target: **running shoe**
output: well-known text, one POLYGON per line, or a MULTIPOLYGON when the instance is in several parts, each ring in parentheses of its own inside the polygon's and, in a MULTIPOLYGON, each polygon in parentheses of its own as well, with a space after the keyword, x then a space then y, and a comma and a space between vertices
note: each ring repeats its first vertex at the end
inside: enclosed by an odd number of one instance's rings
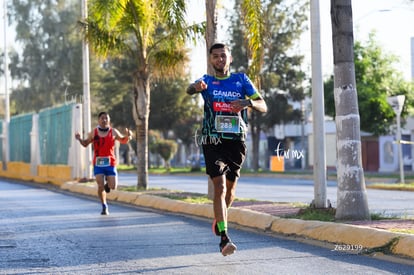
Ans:
POLYGON ((223 256, 227 256, 232 254, 236 251, 237 247, 236 246, 231 240, 227 238, 227 239, 221 241, 220 245, 220 252, 221 252, 223 256))
POLYGON ((109 212, 108 207, 103 207, 102 210, 101 215, 109 215, 109 212))
POLYGON ((106 193, 110 193, 111 190, 109 186, 108 187, 108 183, 105 183, 104 188, 106 193))
POLYGON ((216 219, 214 219, 212 225, 212 231, 216 236, 220 236, 220 234, 217 223, 216 219))

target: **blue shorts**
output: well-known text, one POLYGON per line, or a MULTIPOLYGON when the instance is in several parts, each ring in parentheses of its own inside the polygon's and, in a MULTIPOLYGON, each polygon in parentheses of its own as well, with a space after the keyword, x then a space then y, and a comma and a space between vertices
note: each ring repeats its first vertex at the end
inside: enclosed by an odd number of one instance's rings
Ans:
POLYGON ((94 166, 94 174, 95 176, 101 174, 105 175, 106 176, 117 176, 117 171, 115 166, 106 166, 104 167, 94 166))

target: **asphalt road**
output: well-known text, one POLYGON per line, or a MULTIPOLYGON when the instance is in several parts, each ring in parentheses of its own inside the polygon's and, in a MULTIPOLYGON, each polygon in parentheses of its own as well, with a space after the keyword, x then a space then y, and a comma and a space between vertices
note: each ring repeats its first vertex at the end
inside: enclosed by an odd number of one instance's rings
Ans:
MULTIPOLYGON (((272 177, 251 177, 242 175, 237 187, 236 196, 242 198, 250 198, 264 201, 283 202, 292 202, 311 203, 314 198, 314 183, 312 180, 292 178, 272 177)), ((408 218, 414 218, 414 192, 367 189, 367 195, 369 208, 371 213, 377 213, 383 216, 388 216, 408 218)), ((206 194, 207 192, 207 176, 199 176, 149 175, 149 188, 161 188, 206 194)), ((333 207, 336 207, 337 197, 337 185, 335 181, 327 181, 327 197, 330 201, 333 207)), ((119 185, 137 185, 137 176, 132 173, 119 173, 119 185)))
POLYGON ((0 180, 0 274, 239 274, 414 274, 413 265, 391 262, 378 258, 346 253, 337 250, 333 244, 328 247, 315 246, 293 239, 230 228, 231 236, 239 249, 234 255, 223 257, 218 251, 218 239, 210 232, 210 221, 179 215, 168 214, 120 204, 110 203, 111 216, 100 216, 100 206, 96 198, 92 198, 40 188, 36 185, 26 185, 0 180))

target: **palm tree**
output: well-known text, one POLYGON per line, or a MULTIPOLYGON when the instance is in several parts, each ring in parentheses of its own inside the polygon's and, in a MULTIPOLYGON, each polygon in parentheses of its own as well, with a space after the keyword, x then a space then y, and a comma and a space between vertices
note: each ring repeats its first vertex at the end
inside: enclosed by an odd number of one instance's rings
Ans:
MULTIPOLYGON (((262 4, 260 0, 242 0, 241 4, 242 16, 243 22, 245 26, 245 31, 246 47, 249 57, 250 63, 247 72, 248 75, 260 92, 261 89, 260 75, 262 70, 265 45, 263 45, 267 39, 266 38, 266 29, 262 4)), ((262 114, 255 112, 250 112, 251 117, 250 122, 252 137, 252 147, 253 167, 254 171, 258 171, 259 167, 259 147, 261 127, 258 121, 262 114)))
MULTIPOLYGON (((213 45, 217 38, 217 0, 205 0, 206 14, 206 31, 205 35, 206 47, 207 71, 208 75, 213 75, 214 73, 213 69, 209 61, 209 48, 213 45)), ((214 197, 214 185, 211 178, 208 176, 208 197, 212 200, 214 197)))
POLYGON ((367 200, 361 154, 360 127, 360 117, 359 117, 354 64, 352 10, 351 0, 331 0, 331 13, 334 61, 334 92, 336 116, 337 146, 337 177, 338 185, 336 219, 341 220, 369 220, 370 218, 367 200))
POLYGON ((185 19, 186 5, 184 0, 119 0, 115 1, 105 0, 90 0, 89 5, 89 16, 87 21, 81 23, 85 31, 86 38, 95 52, 100 56, 104 57, 109 56, 113 57, 120 56, 126 57, 134 61, 137 67, 131 73, 133 77, 131 96, 133 103, 133 116, 136 128, 137 151, 138 161, 137 169, 138 177, 137 187, 141 189, 148 189, 148 122, 150 110, 150 84, 154 78, 173 75, 175 70, 183 66, 186 56, 185 42, 189 39, 195 39, 204 32, 204 24, 187 25, 185 19))
POLYGON ((217 36, 217 0, 207 0, 205 1, 206 11, 206 31, 205 35, 206 47, 207 69, 207 73, 211 75, 215 74, 214 73, 213 69, 209 62, 209 48, 216 42, 217 36))

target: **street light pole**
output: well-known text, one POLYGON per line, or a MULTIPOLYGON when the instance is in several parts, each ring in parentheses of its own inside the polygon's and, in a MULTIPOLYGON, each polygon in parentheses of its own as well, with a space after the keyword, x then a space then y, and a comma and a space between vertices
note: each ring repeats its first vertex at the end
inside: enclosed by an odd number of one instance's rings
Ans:
POLYGON ((403 185, 405 183, 404 170, 403 156, 402 152, 401 133, 401 120, 400 118, 401 116, 399 112, 396 116, 397 118, 397 134, 398 150, 399 162, 400 180, 403 185))
POLYGON ((7 37, 7 28, 8 24, 7 11, 7 0, 2 1, 4 5, 3 9, 4 13, 4 57, 3 61, 4 69, 4 77, 5 99, 5 118, 3 123, 2 142, 2 169, 7 171, 7 163, 9 159, 9 150, 8 137, 8 133, 10 118, 10 108, 8 82, 8 60, 7 37))
POLYGON ((398 155, 399 161, 400 179, 401 183, 405 184, 404 173, 404 167, 402 150, 401 133, 401 123, 400 119, 405 99, 405 95, 397 95, 399 96, 388 97, 387 100, 393 109, 396 115, 397 123, 397 137, 398 155))
POLYGON ((320 9, 319 0, 310 0, 310 6, 311 34, 311 50, 312 82, 312 103, 313 125, 313 135, 314 139, 313 144, 314 150, 314 197, 315 195, 314 202, 316 208, 327 208, 327 193, 326 170, 326 164, 325 133, 323 84, 322 70, 321 53, 320 24, 320 9))
MULTIPOLYGON (((89 82, 90 84, 89 73, 89 48, 87 40, 84 37, 82 44, 82 53, 83 75, 83 121, 84 129, 88 134, 91 130, 91 116, 90 95, 90 87, 89 82)), ((85 151, 86 151, 86 168, 85 175, 87 179, 92 178, 92 156, 91 151, 88 147, 85 151)), ((87 0, 82 0, 82 18, 85 22, 88 16, 87 5, 87 0)))

